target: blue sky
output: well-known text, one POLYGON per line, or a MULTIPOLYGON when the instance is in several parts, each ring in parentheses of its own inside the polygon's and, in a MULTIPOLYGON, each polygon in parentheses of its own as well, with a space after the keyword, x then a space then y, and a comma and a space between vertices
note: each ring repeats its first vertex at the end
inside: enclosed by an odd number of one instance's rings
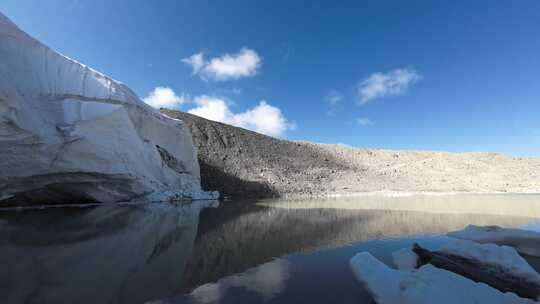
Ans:
POLYGON ((463 151, 493 151, 519 156, 540 156, 540 1, 322 1, 136 1, 2 0, 0 10, 27 32, 51 47, 104 73, 127 84, 149 102, 168 105, 280 137, 328 143, 342 143, 358 147, 463 151))

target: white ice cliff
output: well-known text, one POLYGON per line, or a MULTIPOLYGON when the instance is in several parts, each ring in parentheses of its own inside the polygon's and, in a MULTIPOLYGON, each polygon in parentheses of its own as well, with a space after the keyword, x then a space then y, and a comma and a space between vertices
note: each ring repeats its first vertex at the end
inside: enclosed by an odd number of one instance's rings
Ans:
POLYGON ((0 202, 25 203, 31 202, 42 203, 73 201, 114 202, 150 195, 154 198, 163 198, 162 193, 184 197, 207 198, 216 194, 202 192, 200 186, 199 167, 190 132, 182 122, 165 116, 143 103, 127 86, 60 54, 49 48, 22 31, 6 17, 0 13, 0 202))

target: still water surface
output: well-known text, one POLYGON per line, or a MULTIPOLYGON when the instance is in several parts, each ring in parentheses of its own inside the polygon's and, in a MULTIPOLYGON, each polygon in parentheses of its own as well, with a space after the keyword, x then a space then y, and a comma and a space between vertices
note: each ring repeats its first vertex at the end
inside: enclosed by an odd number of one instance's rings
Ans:
MULTIPOLYGON (((0 211, 0 303, 275 303, 371 303, 369 294, 354 280, 347 261, 358 251, 368 251, 391 266, 391 253, 420 239, 428 243, 436 244, 444 241, 444 233, 462 228, 469 224, 540 229, 540 195, 442 195, 437 196, 408 196, 396 197, 368 196, 351 198, 287 201, 281 200, 209 202, 197 202, 190 204, 138 204, 0 211)), ((536 267, 540 268, 539 260, 530 260, 536 267)))

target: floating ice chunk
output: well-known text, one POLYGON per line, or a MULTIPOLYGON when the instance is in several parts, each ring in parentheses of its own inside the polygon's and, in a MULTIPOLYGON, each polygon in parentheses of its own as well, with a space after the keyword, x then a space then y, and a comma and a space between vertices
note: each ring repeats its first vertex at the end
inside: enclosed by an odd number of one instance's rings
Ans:
POLYGON ((388 303, 400 303, 402 289, 400 287, 401 282, 406 278, 407 273, 394 270, 390 268, 375 258, 369 252, 362 252, 355 255, 350 261, 350 266, 357 280, 365 286, 377 303, 383 304, 388 303))
MULTIPOLYGON (((472 241, 455 239, 450 239, 437 249, 435 251, 474 260, 481 264, 489 265, 501 271, 501 274, 507 274, 534 284, 540 285, 540 275, 529 265, 525 259, 518 254, 514 248, 506 246, 500 246, 493 244, 480 244, 472 241)), ((399 270, 413 270, 417 265, 418 257, 409 247, 392 253, 394 263, 399 270)))
POLYGON ((507 246, 501 246, 494 244, 480 244, 472 241, 464 240, 457 240, 452 242, 447 243, 441 247, 440 251, 468 258, 477 260, 486 264, 498 266, 507 271, 508 273, 517 277, 521 277, 530 281, 540 284, 540 275, 529 265, 525 259, 518 254, 514 248, 507 246))
POLYGON ((458 231, 449 233, 447 235, 455 238, 469 240, 481 243, 492 243, 514 247, 518 252, 533 256, 540 257, 540 233, 528 230, 503 228, 496 226, 488 226, 480 227, 482 226, 469 225, 465 229, 458 231))
POLYGON ((488 303, 492 304, 537 303, 531 300, 521 298, 511 293, 503 293, 483 283, 476 283, 468 279, 448 271, 440 269, 428 264, 423 266, 416 270, 409 271, 395 270, 390 268, 365 251, 354 256, 350 261, 350 265, 357 280, 365 286, 377 303, 382 304, 424 304, 432 303, 445 304, 469 304, 488 303))

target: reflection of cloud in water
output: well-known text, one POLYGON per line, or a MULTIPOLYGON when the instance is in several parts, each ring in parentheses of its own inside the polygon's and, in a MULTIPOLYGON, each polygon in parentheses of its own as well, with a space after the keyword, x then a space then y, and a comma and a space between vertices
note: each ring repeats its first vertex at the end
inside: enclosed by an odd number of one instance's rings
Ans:
POLYGON ((540 222, 532 222, 534 223, 530 223, 524 226, 523 225, 523 229, 539 232, 540 232, 540 222))
POLYGON ((250 269, 239 275, 234 275, 221 279, 215 283, 206 284, 194 290, 190 295, 195 299, 196 303, 213 303, 218 302, 223 295, 227 293, 230 288, 240 287, 258 294, 266 301, 270 299, 285 289, 287 279, 289 278, 288 265, 288 261, 281 259, 276 260, 263 264, 255 268, 250 269))

